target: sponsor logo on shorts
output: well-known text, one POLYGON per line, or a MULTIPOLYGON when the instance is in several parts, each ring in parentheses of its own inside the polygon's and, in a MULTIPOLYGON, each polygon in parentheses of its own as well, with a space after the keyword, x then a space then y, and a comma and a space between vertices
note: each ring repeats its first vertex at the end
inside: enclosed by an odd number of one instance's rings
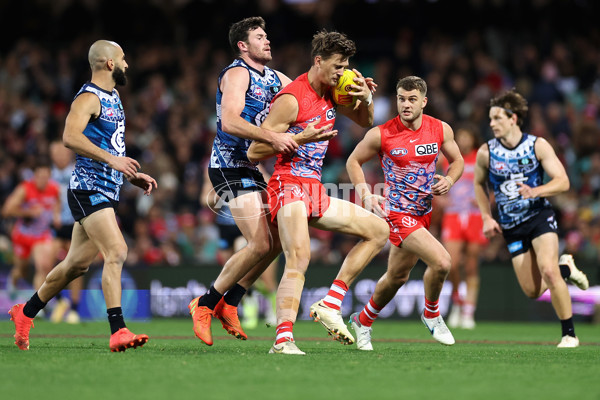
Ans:
POLYGON ((403 216, 401 220, 402 223, 404 227, 411 228, 417 225, 417 221, 413 218, 409 216, 403 216))
POLYGON ((438 153, 438 144, 436 143, 431 143, 429 144, 420 144, 415 146, 415 154, 419 156, 433 155, 438 153))
POLYGON ((518 241, 511 243, 508 245, 508 249, 510 253, 514 253, 522 249, 523 249, 523 242, 521 241, 518 241))
POLYGON ((99 193, 89 196, 90 202, 92 206, 94 206, 100 203, 106 202, 110 202, 109 201, 106 197, 99 193))
POLYGON ((241 181, 243 187, 245 188, 252 187, 256 187, 256 183, 253 179, 249 178, 242 178, 241 181))
POLYGON ((404 148, 395 148, 390 151, 390 155, 397 157, 401 157, 406 155, 408 152, 408 150, 404 148))

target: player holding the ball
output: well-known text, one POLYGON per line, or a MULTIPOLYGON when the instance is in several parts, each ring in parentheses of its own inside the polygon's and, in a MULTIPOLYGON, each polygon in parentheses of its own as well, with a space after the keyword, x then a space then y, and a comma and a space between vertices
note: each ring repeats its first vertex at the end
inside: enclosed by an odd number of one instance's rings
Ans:
POLYGON ((277 293, 277 321, 276 340, 269 353, 290 354, 305 354, 295 344, 292 329, 297 316, 306 271, 310 260, 310 247, 309 226, 325 230, 354 235, 362 239, 350 252, 344 262, 326 297, 311 306, 311 317, 320 322, 334 339, 346 344, 351 344, 355 341, 342 319, 341 304, 348 288, 373 257, 380 252, 387 241, 389 231, 386 222, 353 203, 328 196, 321 182, 321 169, 329 141, 337 132, 331 130, 338 112, 363 127, 369 127, 373 121, 372 91, 376 86, 370 78, 365 78, 357 71, 353 82, 351 95, 358 99, 354 107, 338 106, 334 103, 333 90, 349 64, 349 59, 356 51, 354 42, 341 33, 322 31, 314 36, 312 43, 312 65, 309 71, 300 76, 279 93, 272 102, 269 114, 263 123, 263 127, 294 139, 300 146, 295 152, 286 155, 267 143, 253 142, 248 151, 248 158, 253 162, 277 155, 275 170, 268 184, 267 190, 271 219, 277 226, 286 261, 285 268, 277 293), (317 129, 320 141, 306 144, 306 130, 312 128, 317 129))
POLYGON ((455 341, 440 314, 439 299, 442 288, 451 266, 450 256, 444 247, 429 231, 433 195, 445 195, 461 176, 464 168, 464 161, 454 138, 453 130, 447 123, 424 114, 423 110, 427 103, 427 85, 423 79, 415 76, 409 76, 399 80, 396 87, 398 116, 381 125, 370 129, 347 160, 348 174, 363 202, 365 209, 373 212, 386 220, 390 228, 390 241, 393 245, 390 250, 387 271, 378 281, 373 295, 362 311, 351 315, 350 322, 357 335, 357 345, 360 350, 373 350, 371 342, 371 326, 383 307, 393 299, 397 292, 407 281, 411 271, 420 258, 427 266, 423 279, 424 285, 424 309, 421 319, 435 340, 446 345, 452 345, 455 341), (365 180, 362 165, 379 154, 385 178, 386 188, 385 198, 372 193, 365 180), (437 160, 440 150, 449 162, 449 167, 445 176, 435 174, 437 160))

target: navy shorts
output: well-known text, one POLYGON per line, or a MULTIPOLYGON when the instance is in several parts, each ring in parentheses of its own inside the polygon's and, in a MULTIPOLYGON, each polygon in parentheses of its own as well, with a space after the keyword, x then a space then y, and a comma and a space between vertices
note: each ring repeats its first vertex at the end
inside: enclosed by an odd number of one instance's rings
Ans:
POLYGON ((68 204, 74 219, 77 222, 95 212, 105 208, 117 208, 118 202, 111 199, 99 192, 95 191, 68 189, 68 204))
POLYGON ((259 171, 248 168, 208 168, 208 174, 216 194, 225 202, 247 193, 263 191, 267 186, 262 175, 259 171))
POLYGON ((511 257, 515 257, 528 251, 531 247, 532 240, 546 233, 552 232, 557 233, 558 229, 554 211, 550 208, 546 208, 530 219, 520 224, 513 228, 509 229, 503 231, 503 235, 508 247, 511 257))
POLYGON ((55 229, 55 237, 62 240, 71 240, 73 228, 74 224, 65 224, 55 229))

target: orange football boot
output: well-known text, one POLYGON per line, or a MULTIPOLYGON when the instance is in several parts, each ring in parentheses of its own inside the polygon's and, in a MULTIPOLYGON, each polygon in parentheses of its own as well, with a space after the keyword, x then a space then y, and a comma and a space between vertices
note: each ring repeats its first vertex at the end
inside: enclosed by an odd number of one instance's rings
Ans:
POLYGON ((23 313, 23 309, 25 304, 16 304, 9 310, 10 318, 14 323, 16 332, 14 336, 17 347, 22 350, 29 350, 29 333, 31 328, 34 327, 33 318, 26 317, 23 313))
POLYGON ((139 335, 134 334, 125 327, 118 330, 118 331, 111 335, 109 344, 111 352, 123 352, 129 348, 134 348, 140 347, 147 343, 149 339, 148 335, 143 334, 139 335))
POLYGON ((247 336, 244 332, 238 317, 237 308, 238 307, 227 304, 224 300, 222 297, 221 299, 215 308, 213 315, 221 321, 223 327, 229 334, 234 336, 238 339, 247 340, 247 336))
POLYGON ((211 329, 211 319, 213 312, 211 309, 205 306, 198 306, 198 302, 201 296, 194 299, 190 302, 188 306, 190 315, 192 315, 193 323, 193 329, 196 336, 206 344, 210 346, 213 344, 211 329))

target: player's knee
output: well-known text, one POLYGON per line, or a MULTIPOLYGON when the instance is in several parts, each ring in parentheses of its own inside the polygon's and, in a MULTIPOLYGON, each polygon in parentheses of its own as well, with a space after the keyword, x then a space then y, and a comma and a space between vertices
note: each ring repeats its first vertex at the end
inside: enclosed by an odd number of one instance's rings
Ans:
POLYGON ((249 250, 261 258, 264 257, 270 252, 271 248, 271 244, 269 240, 253 240, 249 241, 247 246, 249 250))
POLYGON ((540 293, 540 290, 533 287, 531 288, 522 288, 524 293, 528 298, 532 299, 536 299, 540 297, 542 293, 540 293))
POLYGON ((121 265, 125 262, 128 253, 128 249, 127 245, 123 241, 123 243, 113 246, 109 249, 108 249, 104 255, 105 263, 108 263, 121 265))
POLYGON ((400 272, 398 273, 388 273, 387 276, 388 285, 392 288, 396 289, 402 286, 408 281, 409 277, 409 273, 404 272, 400 272))
POLYGON ((389 237, 389 227, 387 223, 382 219, 377 217, 373 220, 373 224, 369 228, 367 232, 368 239, 373 241, 381 247, 385 245, 389 237))
POLYGON ((302 271, 306 269, 310 261, 311 254, 310 253, 310 248, 307 249, 303 247, 297 246, 285 252, 286 265, 286 269, 291 268, 296 269, 302 271))

